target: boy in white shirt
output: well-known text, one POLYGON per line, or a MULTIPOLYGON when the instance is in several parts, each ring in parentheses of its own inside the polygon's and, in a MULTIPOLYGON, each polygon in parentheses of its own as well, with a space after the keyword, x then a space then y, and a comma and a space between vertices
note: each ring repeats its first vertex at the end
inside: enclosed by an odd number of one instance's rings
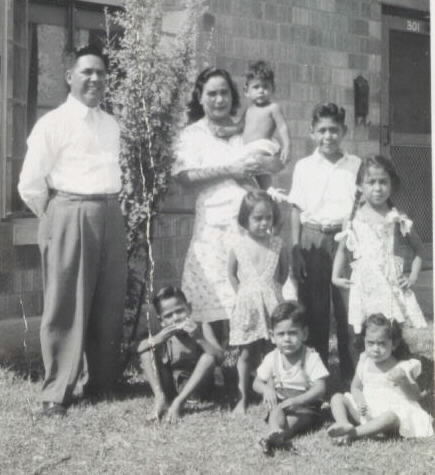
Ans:
POLYGON ((342 377, 345 382, 350 382, 353 372, 352 358, 349 350, 347 312, 340 290, 331 284, 332 265, 337 245, 334 239, 336 233, 340 231, 344 220, 349 217, 354 202, 356 189, 356 177, 360 164, 360 158, 342 151, 341 143, 347 131, 345 123, 345 110, 332 103, 316 105, 312 117, 311 136, 317 147, 313 154, 297 162, 294 170, 292 187, 288 199, 292 205, 291 218, 291 231, 293 263, 293 272, 298 284, 299 299, 306 308, 307 312, 310 343, 320 354, 326 366, 328 362, 331 297, 336 321, 338 348, 342 377))
POLYGON ((305 345, 308 335, 307 323, 303 307, 293 300, 279 304, 273 312, 271 318, 271 338, 276 347, 272 352, 268 353, 257 370, 257 375, 253 386, 255 391, 263 395, 263 399, 270 411, 268 417, 269 433, 259 441, 264 453, 269 456, 275 448, 291 447, 290 440, 293 436, 313 426, 318 420, 320 413, 320 404, 326 389, 326 379, 329 374, 317 352, 305 345))

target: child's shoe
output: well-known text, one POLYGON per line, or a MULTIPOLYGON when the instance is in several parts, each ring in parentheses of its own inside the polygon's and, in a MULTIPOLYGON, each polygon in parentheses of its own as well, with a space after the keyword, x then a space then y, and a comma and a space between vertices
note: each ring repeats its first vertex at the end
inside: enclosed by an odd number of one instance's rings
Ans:
POLYGON ((271 456, 273 455, 273 451, 271 446, 267 437, 263 438, 261 438, 258 443, 261 450, 263 454, 267 456, 271 456))

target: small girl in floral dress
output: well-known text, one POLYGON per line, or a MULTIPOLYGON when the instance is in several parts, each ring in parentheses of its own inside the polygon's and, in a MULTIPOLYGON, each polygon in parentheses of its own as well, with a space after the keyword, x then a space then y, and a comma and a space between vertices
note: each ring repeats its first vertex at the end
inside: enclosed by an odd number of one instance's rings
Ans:
POLYGON ((261 352, 264 341, 270 338, 270 316, 275 307, 282 301, 282 285, 287 278, 289 266, 287 252, 280 237, 272 235, 272 231, 279 223, 279 209, 277 205, 265 191, 255 190, 247 193, 242 201, 238 217, 239 225, 247 231, 234 244, 229 256, 229 279, 237 294, 235 304, 230 322, 230 345, 240 346, 240 353, 237 365, 239 380, 240 399, 235 409, 235 413, 245 413, 247 408, 249 379, 261 352))

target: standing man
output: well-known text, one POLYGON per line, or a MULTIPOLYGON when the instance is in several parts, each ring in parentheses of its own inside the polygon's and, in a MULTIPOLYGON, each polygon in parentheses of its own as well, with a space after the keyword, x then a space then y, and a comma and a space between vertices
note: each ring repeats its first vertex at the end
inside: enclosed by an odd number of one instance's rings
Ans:
POLYGON ((97 48, 89 46, 76 52, 71 68, 66 72, 66 80, 71 90, 66 101, 56 109, 46 114, 37 122, 28 139, 28 149, 19 181, 18 190, 23 200, 40 219, 38 239, 42 260, 44 292, 44 308, 41 326, 41 343, 45 374, 42 392, 42 415, 64 415, 81 375, 80 382, 87 383, 86 389, 92 392, 104 392, 110 390, 118 375, 119 357, 127 273, 124 223, 118 201, 118 195, 121 188, 121 172, 119 162, 120 131, 116 121, 99 107, 104 91, 106 72, 105 58, 97 48))

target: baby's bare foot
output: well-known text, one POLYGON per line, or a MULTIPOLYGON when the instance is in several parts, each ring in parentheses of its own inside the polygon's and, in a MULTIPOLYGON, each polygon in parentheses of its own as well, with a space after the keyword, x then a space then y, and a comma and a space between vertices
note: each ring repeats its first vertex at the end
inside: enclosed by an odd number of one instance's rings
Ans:
POLYGON ((328 428, 327 432, 330 437, 340 437, 349 435, 350 433, 354 428, 354 426, 350 423, 334 423, 333 425, 328 428))

